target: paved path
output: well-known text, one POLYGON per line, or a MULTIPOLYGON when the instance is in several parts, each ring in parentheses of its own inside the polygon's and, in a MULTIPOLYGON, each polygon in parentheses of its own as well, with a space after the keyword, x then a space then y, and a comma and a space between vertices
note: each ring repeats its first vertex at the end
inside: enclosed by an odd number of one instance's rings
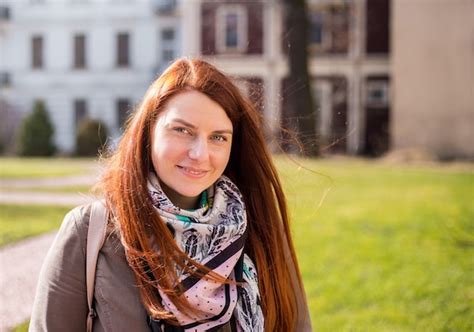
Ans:
POLYGON ((74 206, 84 204, 93 200, 93 196, 79 193, 70 193, 48 192, 31 191, 17 190, 28 188, 34 189, 37 188, 58 188, 77 185, 86 186, 90 186, 97 181, 97 177, 94 171, 92 174, 88 175, 62 177, 58 178, 15 179, 0 179, 0 203, 15 204, 59 205, 64 206, 74 206))
POLYGON ((95 183, 98 178, 93 174, 91 175, 70 176, 60 177, 48 177, 25 179, 26 178, 18 179, 0 179, 0 187, 3 190, 17 189, 24 188, 39 188, 41 187, 54 188, 70 186, 79 185, 91 185, 95 183))
POLYGON ((39 272, 47 251, 53 240, 56 232, 53 232, 21 241, 21 242, 5 247, 0 250, 0 265, 1 269, 0 278, 0 331, 7 331, 30 318, 39 272))
POLYGON ((9 191, 11 192, 0 191, 0 203, 15 204, 23 204, 46 205, 74 206, 81 205, 94 200, 94 196, 78 193, 54 193, 32 192, 17 192, 9 191))
MULTIPOLYGON (((29 319, 31 313, 37 281, 42 263, 55 235, 54 232, 24 240, 15 244, 0 248, 0 332, 8 331, 13 327, 29 319)), ((80 176, 57 178, 48 178, 20 180, 0 180, 0 203, 50 205, 75 206, 89 202, 95 199, 90 195, 69 193, 33 192, 14 190, 23 188, 60 187, 75 185, 92 185, 96 180, 95 174, 87 176, 80 176)))

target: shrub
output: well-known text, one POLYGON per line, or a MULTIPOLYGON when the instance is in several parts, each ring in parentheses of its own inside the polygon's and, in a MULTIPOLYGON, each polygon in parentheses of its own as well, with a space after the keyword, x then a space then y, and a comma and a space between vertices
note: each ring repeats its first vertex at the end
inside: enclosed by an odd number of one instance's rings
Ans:
POLYGON ((76 155, 81 156, 96 156, 100 150, 102 148, 106 145, 107 135, 108 137, 107 129, 105 125, 99 121, 90 119, 86 119, 81 121, 77 130, 76 137, 76 155))
POLYGON ((19 133, 19 146, 18 153, 22 156, 52 156, 56 150, 53 141, 54 129, 44 105, 42 101, 35 102, 33 112, 26 117, 24 119, 21 125, 19 133))

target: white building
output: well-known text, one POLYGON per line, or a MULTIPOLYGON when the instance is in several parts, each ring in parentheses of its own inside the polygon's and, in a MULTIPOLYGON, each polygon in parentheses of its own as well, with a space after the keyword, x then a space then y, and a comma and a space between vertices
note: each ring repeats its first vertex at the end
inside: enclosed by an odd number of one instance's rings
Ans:
POLYGON ((140 101, 147 87, 168 62, 181 54, 189 46, 183 41, 181 31, 190 22, 180 19, 180 6, 176 1, 154 0, 0 0, 0 95, 1 105, 22 113, 31 111, 35 100, 43 100, 55 127, 55 143, 62 152, 74 151, 76 125, 85 117, 102 120, 107 126, 112 137, 118 137, 126 115, 133 105, 140 101))

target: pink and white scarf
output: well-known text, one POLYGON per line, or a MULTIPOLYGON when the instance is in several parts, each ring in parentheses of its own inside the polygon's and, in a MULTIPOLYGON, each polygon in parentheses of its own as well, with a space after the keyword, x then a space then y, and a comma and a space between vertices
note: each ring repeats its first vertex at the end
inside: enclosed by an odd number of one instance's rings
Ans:
MULTIPOLYGON (((261 308, 256 267, 251 260, 244 252, 244 248, 247 235, 247 222, 245 206, 241 194, 235 184, 224 176, 220 177, 212 187, 206 191, 208 204, 193 211, 181 209, 174 205, 164 193, 155 174, 151 173, 148 180, 148 189, 154 205, 172 233, 180 249, 191 258, 230 280, 244 282, 242 287, 230 284, 219 284, 205 277, 200 278, 178 271, 180 283, 184 287, 186 299, 201 313, 194 315, 190 315, 177 309, 164 292, 159 290, 163 306, 174 315, 180 324, 180 328, 172 327, 173 331, 202 331, 215 330, 231 321, 238 331, 249 332, 264 331, 264 319, 261 308)), ((153 330, 164 331, 171 327, 162 321, 154 322, 153 330)))

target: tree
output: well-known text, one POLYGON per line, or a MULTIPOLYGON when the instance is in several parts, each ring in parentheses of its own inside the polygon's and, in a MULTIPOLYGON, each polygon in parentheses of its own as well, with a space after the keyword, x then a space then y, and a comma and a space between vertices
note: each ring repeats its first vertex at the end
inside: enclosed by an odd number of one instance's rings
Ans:
POLYGON ((76 138, 76 155, 81 156, 97 156, 101 148, 105 146, 108 134, 106 126, 99 121, 90 119, 86 119, 81 121, 78 128, 76 138))
POLYGON ((315 156, 319 154, 319 144, 317 138, 317 118, 311 91, 311 82, 308 67, 308 31, 309 25, 305 0, 283 0, 285 5, 284 12, 284 25, 286 28, 286 40, 288 47, 288 53, 289 75, 285 83, 288 88, 284 92, 286 115, 284 122, 287 128, 295 134, 303 149, 298 152, 306 155, 315 156))
POLYGON ((22 122, 19 133, 19 148, 18 153, 22 156, 52 156, 56 150, 53 141, 54 128, 50 120, 44 104, 42 101, 35 101, 33 112, 28 115, 22 122))

